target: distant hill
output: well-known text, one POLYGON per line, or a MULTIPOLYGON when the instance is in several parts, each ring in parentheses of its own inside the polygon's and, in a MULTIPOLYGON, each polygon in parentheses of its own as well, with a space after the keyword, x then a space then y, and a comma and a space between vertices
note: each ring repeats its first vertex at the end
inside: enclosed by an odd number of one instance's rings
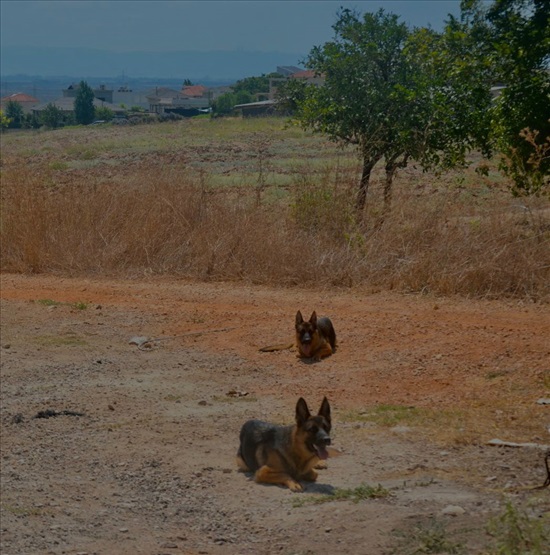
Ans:
POLYGON ((107 50, 80 48, 41 48, 29 46, 21 47, 3 46, 0 52, 0 70, 2 75, 31 75, 47 77, 56 76, 95 77, 114 77, 122 75, 129 75, 142 78, 171 78, 180 80, 189 79, 195 82, 208 82, 219 81, 232 82, 245 77, 259 75, 275 71, 277 66, 288 65, 298 65, 305 55, 274 52, 235 51, 216 51, 206 52, 184 51, 160 52, 115 52, 107 50))

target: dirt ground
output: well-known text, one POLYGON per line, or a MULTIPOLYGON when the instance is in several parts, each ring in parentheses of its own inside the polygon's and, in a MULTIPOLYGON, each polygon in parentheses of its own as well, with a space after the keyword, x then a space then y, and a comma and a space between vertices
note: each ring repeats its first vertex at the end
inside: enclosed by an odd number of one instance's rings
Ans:
POLYGON ((227 283, 195 284, 183 280, 153 279, 125 281, 3 275, 1 283, 1 554, 65 554, 343 554, 482 553, 494 540, 487 532, 487 523, 504 509, 507 499, 529 511, 530 516, 550 524, 550 489, 530 490, 545 481, 544 449, 488 446, 490 439, 550 445, 550 406, 542 403, 550 394, 550 307, 516 302, 474 301, 375 292, 286 290, 227 283), (291 424, 297 399, 302 395, 315 411, 326 394, 333 411, 333 446, 341 452, 300 495, 276 486, 257 485, 235 465, 240 425, 250 417, 291 424), (335 355, 317 364, 303 363, 291 350, 261 354, 259 347, 292 339, 296 310, 331 316, 340 344, 335 355), (360 500, 333 495, 366 484, 387 489, 386 497, 360 500), (160 339, 140 346, 129 343, 134 336, 160 339))

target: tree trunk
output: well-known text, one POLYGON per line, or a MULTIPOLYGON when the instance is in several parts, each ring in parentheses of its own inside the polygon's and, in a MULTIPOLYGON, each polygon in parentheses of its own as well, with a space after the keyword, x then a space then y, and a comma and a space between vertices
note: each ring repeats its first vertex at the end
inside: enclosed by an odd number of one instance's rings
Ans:
POLYGON ((363 168, 356 203, 356 207, 359 211, 363 211, 366 205, 366 201, 369 185, 371 172, 374 167, 377 161, 375 160, 364 158, 363 163, 363 168))
POLYGON ((391 211, 392 196, 392 192, 393 179, 395 175, 398 165, 394 162, 396 161, 392 161, 387 163, 385 168, 386 176, 383 194, 384 202, 384 213, 387 214, 391 211))
POLYGON ((386 160, 386 167, 385 165, 386 176, 383 194, 384 198, 384 213, 385 215, 389 213, 391 209, 393 189, 393 182, 397 169, 406 167, 407 165, 409 156, 405 154, 402 160, 398 162, 398 156, 386 160))

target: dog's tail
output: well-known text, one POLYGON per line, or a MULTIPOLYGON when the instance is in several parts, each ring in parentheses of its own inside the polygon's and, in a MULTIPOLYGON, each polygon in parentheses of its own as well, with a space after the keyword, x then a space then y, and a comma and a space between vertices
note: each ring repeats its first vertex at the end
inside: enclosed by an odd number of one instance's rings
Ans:
POLYGON ((280 344, 263 347, 258 350, 261 352, 273 352, 287 350, 293 348, 295 345, 295 343, 287 343, 283 344, 280 344))

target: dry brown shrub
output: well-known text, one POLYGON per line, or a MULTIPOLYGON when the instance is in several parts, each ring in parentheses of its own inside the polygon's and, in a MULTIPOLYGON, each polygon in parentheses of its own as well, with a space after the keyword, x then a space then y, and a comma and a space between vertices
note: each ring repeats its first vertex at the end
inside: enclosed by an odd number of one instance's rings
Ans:
POLYGON ((100 274, 134 277, 146 274, 180 275, 196 279, 238 280, 275 285, 359 286, 477 297, 514 297, 545 301, 550 300, 550 218, 545 199, 522 199, 521 204, 511 208, 510 201, 489 200, 485 203, 467 204, 459 192, 445 189, 431 194, 398 185, 391 214, 383 216, 381 195, 374 188, 369 211, 359 217, 353 209, 355 181, 334 181, 331 172, 311 179, 305 171, 297 173, 286 199, 258 204, 254 187, 214 188, 199 178, 168 170, 140 170, 113 183, 91 179, 55 187, 49 172, 10 167, 2 173, 1 265, 4 272, 49 272, 74 275, 100 274))

